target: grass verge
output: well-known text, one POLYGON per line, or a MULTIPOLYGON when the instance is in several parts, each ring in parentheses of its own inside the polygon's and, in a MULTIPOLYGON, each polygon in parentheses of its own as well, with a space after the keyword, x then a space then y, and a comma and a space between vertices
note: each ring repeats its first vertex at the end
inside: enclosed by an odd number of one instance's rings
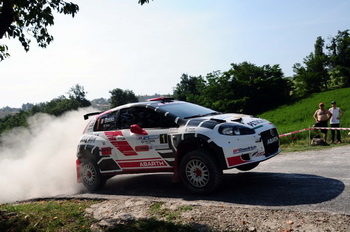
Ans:
MULTIPOLYGON (((0 205, 0 232, 18 232, 47 231, 67 231, 72 232, 77 231, 81 232, 88 231, 94 231, 91 226, 95 221, 94 219, 84 216, 85 209, 101 201, 95 200, 87 200, 72 199, 68 200, 55 200, 6 204, 0 205)), ((114 231, 133 232, 171 232, 184 231, 188 232, 199 231, 191 225, 184 225, 180 223, 181 219, 181 213, 193 209, 189 206, 179 207, 173 210, 163 207, 164 203, 158 202, 154 202, 149 209, 151 216, 150 218, 131 221, 125 223, 117 224, 111 228, 104 228, 104 231, 110 232, 114 231)))
POLYGON ((70 200, 54 200, 46 201, 28 202, 17 204, 6 204, 0 205, 0 231, 4 232, 7 231, 24 231, 22 232, 37 231, 91 231, 90 229, 93 219, 84 217, 84 209, 100 201, 93 200, 80 200, 72 199, 70 200))
POLYGON ((292 141, 288 143, 284 143, 282 140, 280 147, 282 151, 282 153, 293 152, 313 150, 318 150, 327 149, 339 146, 350 145, 350 140, 349 138, 345 138, 341 141, 344 141, 340 144, 328 144, 327 146, 323 146, 317 145, 319 146, 314 146, 310 145, 310 139, 303 139, 292 141))

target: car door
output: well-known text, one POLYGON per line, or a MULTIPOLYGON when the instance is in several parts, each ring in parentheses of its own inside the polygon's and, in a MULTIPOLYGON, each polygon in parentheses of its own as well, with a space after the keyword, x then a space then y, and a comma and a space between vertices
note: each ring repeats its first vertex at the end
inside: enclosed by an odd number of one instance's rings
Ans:
POLYGON ((169 128, 163 127, 161 126, 162 118, 161 120, 162 115, 150 109, 143 107, 132 107, 120 110, 118 121, 119 132, 121 137, 119 137, 120 142, 118 147, 117 147, 120 152, 118 159, 118 164, 125 170, 154 169, 171 169, 174 161, 174 154, 170 148, 168 140, 168 134, 169 128))

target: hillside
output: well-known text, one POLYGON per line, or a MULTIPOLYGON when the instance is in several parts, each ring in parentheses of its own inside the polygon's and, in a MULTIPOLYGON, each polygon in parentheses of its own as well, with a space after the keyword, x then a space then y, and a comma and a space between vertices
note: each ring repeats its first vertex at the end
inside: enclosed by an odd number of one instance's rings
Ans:
POLYGON ((21 110, 18 108, 12 108, 7 106, 7 107, 0 108, 0 118, 1 118, 5 117, 9 115, 13 115, 19 112, 21 110))
MULTIPOLYGON (((282 134, 303 129, 308 128, 313 126, 315 122, 313 116, 314 112, 318 109, 318 104, 321 102, 325 103, 325 108, 329 109, 333 100, 337 102, 337 106, 341 108, 345 112, 344 116, 341 121, 341 127, 350 127, 350 88, 343 88, 315 94, 310 95, 309 97, 301 100, 290 105, 285 105, 259 115, 259 117, 264 118, 270 121, 276 125, 278 129, 280 134, 282 134)), ((308 136, 308 132, 303 132, 292 136, 294 139, 299 138, 305 138, 308 136)), ((348 132, 343 131, 342 134, 347 134, 348 132)))

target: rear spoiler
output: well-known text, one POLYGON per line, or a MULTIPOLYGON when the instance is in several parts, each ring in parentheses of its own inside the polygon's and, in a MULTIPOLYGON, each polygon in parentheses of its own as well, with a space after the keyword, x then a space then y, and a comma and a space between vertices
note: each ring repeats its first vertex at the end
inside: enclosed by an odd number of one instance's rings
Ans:
POLYGON ((92 112, 94 113, 89 113, 84 115, 84 120, 86 120, 91 116, 103 113, 101 112, 92 112))

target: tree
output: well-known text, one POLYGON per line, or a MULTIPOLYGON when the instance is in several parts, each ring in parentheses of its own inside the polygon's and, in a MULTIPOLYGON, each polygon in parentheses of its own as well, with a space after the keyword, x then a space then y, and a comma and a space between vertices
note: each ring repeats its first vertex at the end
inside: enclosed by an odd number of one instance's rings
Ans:
POLYGON ((304 62, 305 66, 303 66, 299 63, 294 64, 293 68, 296 75, 294 75, 293 80, 295 84, 295 89, 294 94, 298 97, 302 97, 309 94, 319 92, 325 91, 329 89, 330 77, 328 71, 328 57, 323 51, 325 41, 322 37, 318 37, 314 46, 314 52, 310 53, 310 55, 304 58, 304 62))
POLYGON ((180 83, 177 84, 173 92, 175 98, 179 100, 194 102, 196 102, 196 96, 197 98, 200 94, 201 88, 202 90, 204 86, 205 88, 205 82, 201 76, 198 77, 190 76, 187 74, 182 74, 180 83))
POLYGON ((278 106, 289 102, 292 83, 289 79, 283 78, 283 73, 278 65, 271 66, 267 65, 260 67, 247 62, 239 64, 231 64, 232 68, 225 72, 216 71, 207 74, 206 79, 203 79, 201 76, 197 77, 190 76, 183 74, 181 78, 181 82, 177 85, 174 91, 174 96, 182 100, 190 101, 222 112, 240 112, 252 114, 257 114, 278 106))
MULTIPOLYGON (((18 39, 26 51, 29 51, 31 41, 30 36, 34 37, 34 38, 40 47, 44 48, 53 41, 53 36, 49 34, 48 27, 54 25, 54 19, 53 12, 56 11, 59 13, 68 14, 75 16, 79 9, 78 5, 60 0, 44 0, 36 1, 14 0, 0 0, 0 40, 4 37, 18 39)), ((7 45, 0 45, 0 61, 9 56, 7 45)))
POLYGON ((285 103, 289 102, 290 98, 291 83, 289 79, 285 78, 283 73, 279 65, 264 65, 260 67, 248 62, 244 62, 239 64, 231 64, 232 68, 228 71, 224 73, 225 78, 227 81, 227 85, 232 89, 231 94, 228 99, 232 100, 230 111, 242 112, 250 114, 256 114, 261 113, 285 103))
MULTIPOLYGON (((0 0, 0 40, 4 37, 18 39, 21 43, 25 51, 29 51, 31 42, 30 37, 34 37, 40 47, 45 48, 54 40, 53 36, 49 34, 48 27, 54 25, 54 19, 53 12, 57 12, 74 16, 79 10, 79 5, 70 2, 66 2, 62 0, 37 0, 33 1, 19 0, 0 0)), ((8 48, 6 45, 0 45, 0 61, 1 61, 9 57, 8 48)), ((149 0, 139 0, 138 3, 142 5, 149 2, 149 0)))
POLYGON ((149 0, 139 0, 139 2, 138 3, 142 5, 146 3, 149 3, 149 0))
POLYGON ((71 87, 68 93, 69 94, 69 98, 72 99, 76 100, 79 103, 80 107, 86 107, 91 106, 91 102, 86 99, 85 97, 87 93, 86 91, 85 93, 84 87, 79 85, 80 84, 77 84, 73 87, 71 87))
POLYGON ((331 39, 331 43, 327 47, 329 50, 330 67, 330 71, 332 83, 336 87, 350 87, 350 40, 349 29, 344 31, 338 31, 338 35, 331 39))
POLYGON ((138 98, 136 96, 133 91, 129 90, 125 90, 125 91, 119 88, 117 88, 110 91, 111 95, 111 101, 110 103, 112 108, 115 107, 125 104, 134 102, 138 102, 138 98))

